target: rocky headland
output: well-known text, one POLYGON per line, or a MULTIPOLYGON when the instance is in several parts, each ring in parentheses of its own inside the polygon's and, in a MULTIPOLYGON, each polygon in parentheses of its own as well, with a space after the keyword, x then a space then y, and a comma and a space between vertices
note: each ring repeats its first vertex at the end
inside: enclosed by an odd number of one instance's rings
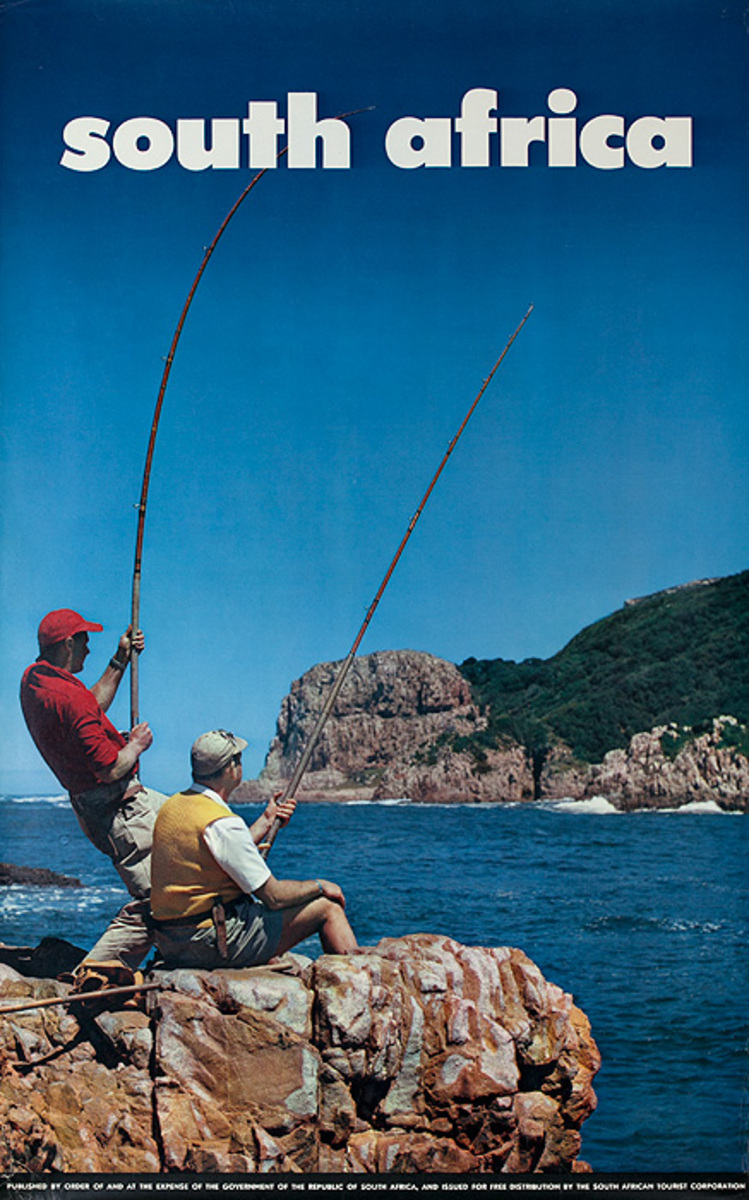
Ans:
MULTIPOLYGON (((560 738, 540 752, 504 735, 493 744, 475 737, 488 727, 488 713, 474 702, 470 685, 455 665, 418 651, 386 651, 356 658, 314 753, 299 793, 302 799, 334 800, 408 798, 417 802, 507 802, 604 796, 619 808, 677 807, 690 803, 712 801, 729 810, 746 811, 749 806, 749 760, 740 748, 747 732, 732 716, 719 716, 701 731, 671 723, 635 734, 627 747, 609 750, 597 764, 580 761, 560 738)), ((238 801, 256 799, 282 787, 291 775, 341 663, 318 664, 296 681, 283 702, 261 779, 245 784, 236 796, 238 801)))
MULTIPOLYGON (((299 794, 307 799, 408 798, 419 801, 512 800, 533 799, 534 792, 533 772, 523 747, 516 745, 488 752, 489 771, 477 772, 473 755, 452 749, 453 739, 469 735, 487 724, 471 697, 470 686, 456 667, 429 654, 409 651, 379 652, 355 659, 330 717, 319 739, 299 794)), ((269 791, 277 788, 290 777, 342 663, 324 663, 314 667, 293 684, 290 692, 284 699, 259 785, 269 791)))
MULTIPOLYGON (((518 949, 467 947, 433 934, 385 940, 355 956, 324 956, 316 961, 288 954, 274 966, 246 970, 153 972, 161 987, 143 994, 144 1010, 83 1011, 79 1005, 0 1014, 0 1171, 8 1174, 77 1173, 492 1173, 565 1173, 589 1169, 579 1159, 582 1124, 596 1105, 592 1082, 601 1061, 585 1014, 518 949)), ((0 964, 0 1006, 69 994, 68 984, 32 977, 0 964)))

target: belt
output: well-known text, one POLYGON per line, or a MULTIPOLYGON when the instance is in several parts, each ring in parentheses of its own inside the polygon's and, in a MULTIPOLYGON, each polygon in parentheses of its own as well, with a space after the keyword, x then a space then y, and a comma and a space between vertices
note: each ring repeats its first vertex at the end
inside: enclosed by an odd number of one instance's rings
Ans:
POLYGON ((208 909, 196 914, 177 918, 159 920, 151 915, 150 922, 155 929, 166 929, 173 927, 186 925, 195 926, 208 922, 211 918, 212 909, 208 909))
POLYGON ((75 794, 69 793, 72 803, 84 805, 94 803, 100 805, 114 804, 118 807, 137 794, 146 790, 137 778, 132 776, 114 782, 110 784, 100 784, 82 793, 75 794))
POLYGON ((212 921, 216 924, 215 912, 220 906, 225 917, 234 914, 238 900, 224 901, 219 897, 210 908, 203 910, 197 913, 181 917, 161 920, 151 916, 150 921, 155 929, 164 929, 184 925, 194 926, 207 925, 212 921))

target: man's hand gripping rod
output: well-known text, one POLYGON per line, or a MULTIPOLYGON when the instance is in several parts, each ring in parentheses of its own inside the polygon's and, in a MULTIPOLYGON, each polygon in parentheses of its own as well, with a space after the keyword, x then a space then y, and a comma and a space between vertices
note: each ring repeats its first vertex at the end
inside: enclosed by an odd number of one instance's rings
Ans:
MULTIPOLYGON (((340 669, 291 779, 284 791, 281 802, 293 798, 308 766, 318 740, 334 706, 363 637, 408 541, 441 474, 485 391, 510 348, 534 309, 532 303, 512 335, 484 382, 457 432, 453 438, 411 521, 360 628, 346 659, 340 669)), ((261 855, 266 858, 282 824, 277 818, 272 824, 267 836, 259 847, 261 855)))

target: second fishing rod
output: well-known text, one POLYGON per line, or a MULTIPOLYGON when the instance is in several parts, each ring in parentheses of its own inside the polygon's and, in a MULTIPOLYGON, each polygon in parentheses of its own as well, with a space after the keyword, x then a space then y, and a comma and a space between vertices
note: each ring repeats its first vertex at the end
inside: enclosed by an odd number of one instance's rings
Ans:
MULTIPOLYGON (((347 656, 340 667, 326 700, 291 778, 283 791, 282 802, 294 797, 327 721, 333 709, 363 638, 401 556, 420 518, 428 500, 438 480, 475 410, 496 372, 533 311, 532 303, 494 364, 447 449, 421 501, 412 518, 352 644, 347 656)), ((266 858, 282 825, 277 818, 259 848, 263 857, 266 858)))

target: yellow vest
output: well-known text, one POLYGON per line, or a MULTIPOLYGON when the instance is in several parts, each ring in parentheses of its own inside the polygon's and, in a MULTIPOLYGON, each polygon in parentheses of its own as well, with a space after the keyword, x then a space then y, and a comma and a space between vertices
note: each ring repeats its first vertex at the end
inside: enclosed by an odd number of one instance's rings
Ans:
POLYGON ((208 919, 213 903, 218 899, 228 902, 240 896, 243 891, 215 860, 201 837, 209 824, 230 814, 225 807, 202 793, 189 791, 171 796, 160 808, 153 831, 151 909, 156 920, 177 920, 191 917, 204 912, 208 919))

